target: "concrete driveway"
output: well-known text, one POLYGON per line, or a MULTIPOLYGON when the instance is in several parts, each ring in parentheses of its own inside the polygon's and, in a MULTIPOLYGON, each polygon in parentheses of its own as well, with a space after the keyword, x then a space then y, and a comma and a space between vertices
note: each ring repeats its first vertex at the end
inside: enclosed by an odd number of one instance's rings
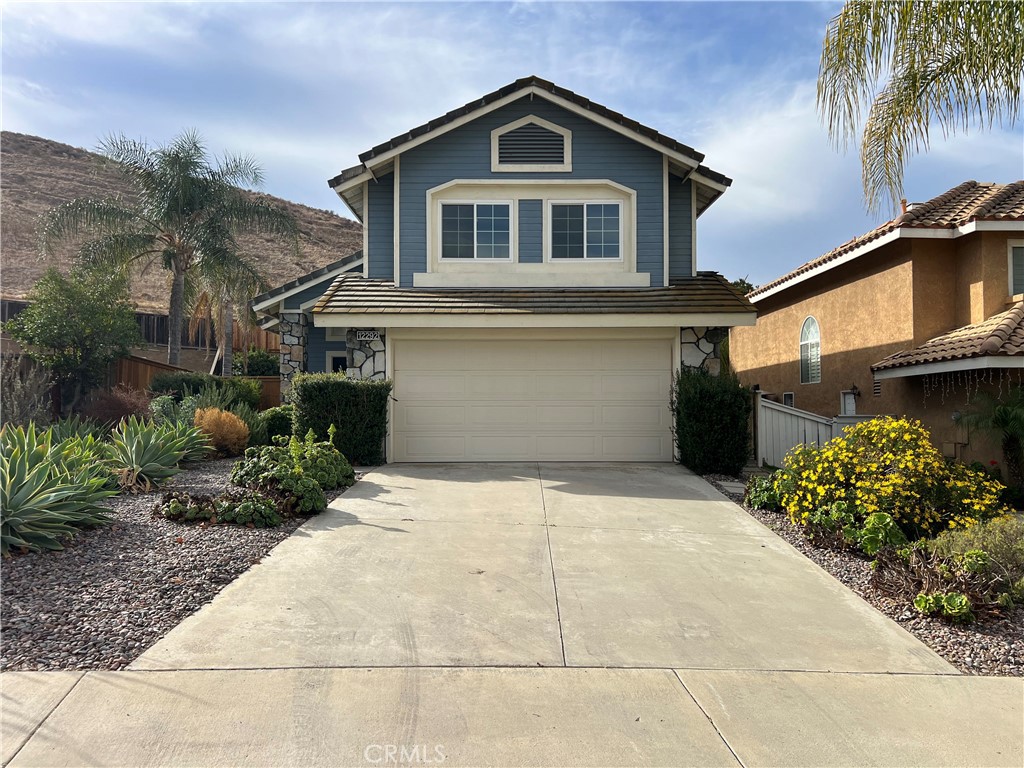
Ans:
POLYGON ((698 478, 673 465, 394 465, 374 471, 136 661, 131 672, 36 678, 4 675, 6 700, 34 687, 49 705, 26 705, 14 765, 136 764, 141 765, 352 765, 444 763, 448 765, 1021 765, 1024 686, 1019 680, 966 678, 698 478))

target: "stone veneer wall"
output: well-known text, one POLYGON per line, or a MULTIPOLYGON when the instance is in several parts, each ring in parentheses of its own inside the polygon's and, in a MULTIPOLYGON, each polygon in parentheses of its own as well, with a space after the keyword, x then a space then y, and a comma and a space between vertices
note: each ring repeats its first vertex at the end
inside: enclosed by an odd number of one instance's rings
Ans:
POLYGON ((380 332, 380 339, 371 341, 356 341, 356 329, 348 329, 346 339, 346 345, 348 352, 348 362, 349 366, 346 371, 346 377, 356 379, 383 379, 387 377, 386 364, 386 348, 384 332, 380 332))
POLYGON ((713 375, 718 376, 721 370, 721 345, 728 337, 728 329, 720 327, 692 327, 681 329, 681 362, 683 367, 692 368, 703 368, 713 375))
POLYGON ((282 380, 281 390, 282 396, 290 389, 290 382, 295 373, 304 372, 307 368, 307 336, 310 319, 305 313, 300 312, 281 313, 279 321, 280 339, 280 372, 282 380))

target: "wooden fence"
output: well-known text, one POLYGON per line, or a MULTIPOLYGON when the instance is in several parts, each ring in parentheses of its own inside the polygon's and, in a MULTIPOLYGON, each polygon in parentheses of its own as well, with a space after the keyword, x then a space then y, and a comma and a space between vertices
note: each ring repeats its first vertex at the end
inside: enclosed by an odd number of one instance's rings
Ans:
POLYGON ((846 415, 829 418, 767 400, 757 395, 754 408, 756 457, 758 466, 769 465, 775 467, 781 466, 784 456, 796 445, 823 445, 834 437, 840 435, 851 425, 877 417, 873 415, 846 415))
MULTIPOLYGON (((119 384, 136 389, 147 389, 158 374, 168 372, 192 372, 191 370, 136 356, 130 355, 117 361, 110 385, 111 387, 119 384)), ((260 410, 281 405, 281 382, 279 376, 256 376, 248 377, 261 382, 261 399, 259 405, 260 410)))

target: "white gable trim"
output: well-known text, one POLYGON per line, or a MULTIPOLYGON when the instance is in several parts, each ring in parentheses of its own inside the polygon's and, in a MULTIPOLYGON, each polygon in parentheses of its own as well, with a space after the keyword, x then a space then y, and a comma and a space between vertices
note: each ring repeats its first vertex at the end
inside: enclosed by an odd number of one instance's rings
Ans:
MULTIPOLYGON (((394 148, 372 158, 366 164, 368 169, 376 168, 403 153, 471 122, 528 95, 534 95, 544 99, 665 155, 689 168, 695 168, 700 164, 697 160, 669 148, 632 130, 537 86, 527 86, 446 124, 440 126, 394 148)), ((359 176, 334 188, 339 192, 350 187, 359 176)), ((704 183, 720 188, 716 183, 709 180, 704 183)))
POLYGON ((253 310, 258 312, 274 305, 282 303, 288 298, 318 283, 333 279, 347 272, 361 271, 366 257, 304 282, 285 292, 274 296, 252 306, 253 310))
POLYGON ((528 115, 491 131, 491 172, 572 172, 572 132, 564 127, 534 115, 528 115), (563 136, 563 163, 545 164, 503 164, 499 162, 499 136, 528 124, 535 124, 563 136))

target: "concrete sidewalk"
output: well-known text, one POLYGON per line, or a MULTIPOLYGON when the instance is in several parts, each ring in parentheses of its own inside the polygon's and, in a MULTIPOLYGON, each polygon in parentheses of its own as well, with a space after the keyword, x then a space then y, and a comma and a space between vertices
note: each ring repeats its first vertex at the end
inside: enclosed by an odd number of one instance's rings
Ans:
POLYGON ((139 658, 128 673, 8 673, 3 675, 3 760, 19 765, 686 765, 1024 765, 1024 680, 960 677, 951 666, 692 474, 672 465, 511 465, 385 466, 363 480, 139 658))

